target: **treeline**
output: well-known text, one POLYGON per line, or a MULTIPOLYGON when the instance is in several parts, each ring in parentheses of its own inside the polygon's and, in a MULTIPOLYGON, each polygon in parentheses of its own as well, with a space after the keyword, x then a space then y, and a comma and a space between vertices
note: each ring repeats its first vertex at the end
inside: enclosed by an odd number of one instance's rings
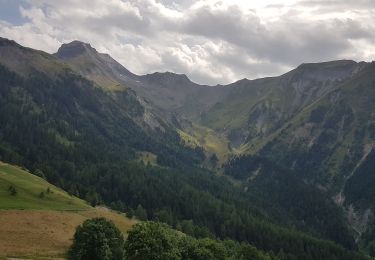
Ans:
POLYGON ((126 259, 140 260, 147 259, 172 259, 217 260, 244 259, 259 260, 275 260, 280 259, 284 260, 305 259, 361 259, 360 255, 345 256, 335 258, 328 254, 323 254, 315 255, 312 253, 310 257, 298 257, 280 250, 277 254, 272 251, 262 251, 247 243, 241 243, 227 239, 222 240, 211 238, 196 238, 175 230, 168 226, 159 222, 143 222, 136 224, 128 231, 128 235, 126 241, 121 233, 113 223, 102 218, 96 218, 94 219, 86 220, 81 226, 77 227, 72 246, 68 254, 69 259, 73 260, 90 259, 115 259, 119 260, 126 259))
POLYGON ((73 244, 68 253, 68 259, 72 260, 95 259, 132 260, 156 259, 177 260, 181 259, 188 260, 227 260, 231 259, 242 260, 248 259, 257 260, 286 259, 287 255, 281 252, 276 257, 271 251, 271 254, 265 253, 248 244, 236 242, 232 240, 218 240, 209 238, 197 239, 172 229, 167 225, 155 222, 144 222, 136 224, 128 232, 128 236, 126 240, 114 223, 103 218, 93 218, 85 221, 82 225, 78 226, 74 235, 73 244))
POLYGON ((170 259, 219 260, 227 260, 232 259, 240 260, 251 259, 256 260, 287 259, 289 256, 280 251, 278 255, 265 253, 248 244, 236 242, 232 240, 220 240, 208 238, 198 239, 178 232, 163 224, 154 222, 144 222, 135 225, 128 233, 128 237, 125 243, 125 250, 124 259, 170 259))

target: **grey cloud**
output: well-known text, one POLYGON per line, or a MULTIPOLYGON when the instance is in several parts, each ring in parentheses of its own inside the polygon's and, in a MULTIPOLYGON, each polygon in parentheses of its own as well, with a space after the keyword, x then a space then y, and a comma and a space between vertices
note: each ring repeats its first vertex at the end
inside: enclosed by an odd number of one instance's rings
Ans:
POLYGON ((345 7, 346 8, 355 9, 370 8, 375 7, 375 2, 372 0, 307 0, 298 2, 299 7, 300 6, 319 6, 327 8, 326 10, 333 10, 330 8, 332 8, 336 9, 345 7))
POLYGON ((247 55, 246 50, 239 49, 232 53, 231 52, 223 53, 212 58, 216 62, 225 64, 225 66, 229 67, 233 72, 240 76, 236 79, 243 78, 247 78, 252 79, 262 77, 279 75, 287 70, 292 68, 276 62, 265 61, 267 60, 262 60, 258 62, 251 62, 246 59, 251 59, 251 57, 247 55), (244 57, 241 59, 237 58, 239 57, 244 57))
POLYGON ((277 22, 263 23, 260 18, 254 13, 245 13, 240 9, 236 7, 231 7, 226 10, 214 11, 207 7, 205 7, 192 14, 184 21, 183 30, 187 33, 200 35, 210 38, 224 40, 245 49, 251 57, 288 65, 295 65, 303 62, 324 60, 337 58, 342 53, 353 47, 349 40, 359 38, 369 38, 373 36, 368 33, 369 30, 361 26, 359 22, 349 19, 344 20, 334 19, 314 22, 301 20, 298 16, 298 11, 292 9, 288 14, 280 18, 277 22))
POLYGON ((123 63, 128 68, 136 73, 146 73, 165 70, 188 74, 194 81, 211 84, 226 83, 245 77, 250 78, 279 74, 304 62, 314 62, 345 58, 349 53, 358 59, 372 58, 371 54, 375 20, 374 14, 375 0, 313 0, 299 1, 296 5, 273 4, 265 7, 266 11, 273 12, 271 16, 263 16, 259 10, 233 4, 235 2, 223 0, 212 5, 205 1, 200 1, 198 5, 192 0, 140 0, 128 1, 112 0, 108 1, 96 0, 68 1, 28 0, 25 9, 27 20, 23 25, 16 25, 0 22, 0 34, 14 39, 27 46, 40 48, 52 52, 56 50, 61 43, 76 39, 88 42, 99 50, 107 52, 123 63), (348 15, 344 15, 347 10, 353 11, 348 15))

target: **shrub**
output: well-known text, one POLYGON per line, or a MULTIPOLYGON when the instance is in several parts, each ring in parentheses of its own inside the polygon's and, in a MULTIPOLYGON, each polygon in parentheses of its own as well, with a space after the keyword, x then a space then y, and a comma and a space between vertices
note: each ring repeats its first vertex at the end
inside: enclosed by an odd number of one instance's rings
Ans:
POLYGON ((15 187, 11 185, 10 187, 9 185, 8 191, 10 195, 15 196, 17 195, 17 191, 15 187))
POLYGON ((143 222, 135 225, 128 233, 128 238, 125 244, 125 259, 134 260, 155 259, 181 259, 181 257, 178 246, 178 237, 177 233, 171 230, 164 224, 153 222, 143 222))
POLYGON ((86 220, 82 225, 77 227, 73 244, 69 252, 69 259, 74 260, 118 260, 123 259, 124 251, 124 239, 122 234, 113 222, 109 221, 104 218, 93 218, 95 219, 86 220))

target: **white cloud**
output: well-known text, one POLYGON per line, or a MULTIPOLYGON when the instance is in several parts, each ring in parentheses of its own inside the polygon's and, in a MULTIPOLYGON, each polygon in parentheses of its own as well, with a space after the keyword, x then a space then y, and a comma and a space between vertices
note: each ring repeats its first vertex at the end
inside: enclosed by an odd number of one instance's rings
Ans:
POLYGON ((13 39, 24 45, 54 53, 62 43, 71 41, 76 39, 87 42, 100 51, 107 52, 133 72, 140 74, 150 73, 156 71, 173 71, 179 73, 185 73, 194 81, 211 84, 226 83, 245 77, 251 78, 279 74, 304 62, 313 62, 345 58, 360 60, 372 60, 375 56, 373 44, 375 30, 374 1, 368 0, 287 0, 242 1, 238 0, 196 0, 133 0, 129 1, 113 0, 66 0, 62 1, 28 0, 26 5, 20 0, 20 12, 26 22, 20 25, 13 25, 0 20, 0 35, 13 39))

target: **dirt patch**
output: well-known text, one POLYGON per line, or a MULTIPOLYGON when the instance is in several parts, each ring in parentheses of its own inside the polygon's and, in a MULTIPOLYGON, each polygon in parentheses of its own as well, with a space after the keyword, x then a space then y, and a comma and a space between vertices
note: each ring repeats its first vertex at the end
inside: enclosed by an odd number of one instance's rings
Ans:
POLYGON ((64 255, 70 246, 72 242, 73 235, 77 226, 81 224, 85 219, 96 217, 104 217, 113 221, 124 234, 137 221, 130 220, 121 215, 107 210, 97 209, 74 212, 65 212, 42 210, 0 210, 0 259, 5 256, 22 257, 41 257, 64 258, 64 255))
POLYGON ((131 219, 126 218, 125 216, 114 212, 104 207, 100 207, 93 210, 83 211, 79 212, 85 219, 97 217, 104 217, 108 219, 113 221, 117 227, 121 230, 124 235, 127 236, 127 232, 134 224, 138 222, 137 220, 131 219))

